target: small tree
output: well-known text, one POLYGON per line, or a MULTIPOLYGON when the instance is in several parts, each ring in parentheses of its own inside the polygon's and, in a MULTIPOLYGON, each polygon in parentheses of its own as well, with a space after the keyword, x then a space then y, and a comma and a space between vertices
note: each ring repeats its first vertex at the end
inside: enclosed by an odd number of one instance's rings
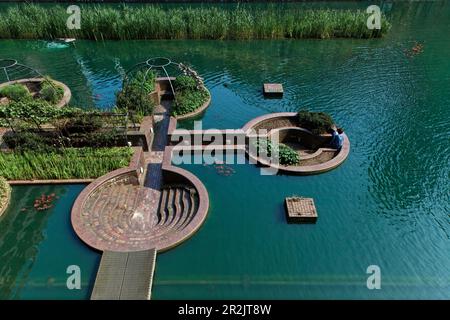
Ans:
POLYGON ((326 133, 331 129, 334 124, 332 117, 328 114, 323 112, 311 112, 307 110, 300 110, 298 113, 298 118, 299 126, 305 128, 309 130, 315 134, 319 134, 326 133))

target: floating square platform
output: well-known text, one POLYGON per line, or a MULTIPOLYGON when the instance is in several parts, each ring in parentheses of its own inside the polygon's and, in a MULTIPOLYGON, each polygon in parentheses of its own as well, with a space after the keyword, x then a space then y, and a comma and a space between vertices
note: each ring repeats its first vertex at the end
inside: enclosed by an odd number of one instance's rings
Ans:
POLYGON ((280 98, 282 97, 284 92, 282 84, 276 83, 266 83, 264 84, 263 85, 263 90, 264 96, 269 97, 276 97, 280 98))
POLYGON ((314 202, 313 198, 291 197, 287 197, 285 200, 287 219, 288 223, 315 223, 318 217, 316 208, 314 202))

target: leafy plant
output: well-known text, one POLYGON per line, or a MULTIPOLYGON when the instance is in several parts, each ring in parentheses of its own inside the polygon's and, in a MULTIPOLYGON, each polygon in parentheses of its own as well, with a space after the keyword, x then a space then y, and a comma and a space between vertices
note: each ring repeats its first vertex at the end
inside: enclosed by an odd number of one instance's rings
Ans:
POLYGON ((197 89, 197 84, 194 78, 186 75, 181 75, 176 78, 174 82, 174 89, 177 91, 193 91, 197 89))
POLYGON ((87 111, 86 113, 82 113, 75 115, 67 120, 64 124, 62 130, 64 133, 69 135, 75 133, 80 133, 93 132, 98 130, 103 127, 103 122, 101 117, 93 115, 87 111))
POLYGON ((153 71, 149 70, 148 72, 140 71, 138 71, 134 77, 134 79, 128 85, 128 86, 132 86, 141 87, 144 91, 144 92, 148 94, 154 91, 155 89, 156 78, 156 74, 153 71))
POLYGON ((56 151, 56 144, 47 136, 40 135, 36 133, 24 131, 25 132, 17 132, 12 135, 5 135, 3 138, 4 142, 12 149, 19 153, 24 152, 32 151, 45 153, 52 152, 56 151))
POLYGON ((268 139, 258 139, 254 144, 258 157, 266 156, 272 158, 276 154, 278 154, 278 159, 280 164, 285 165, 297 165, 300 161, 300 157, 297 151, 286 145, 281 143, 274 144, 268 139))
POLYGON ((9 85, 1 88, 0 91, 0 97, 6 97, 10 100, 15 101, 19 101, 31 99, 31 95, 27 87, 26 86, 22 84, 17 83, 15 84, 9 85))
POLYGON ((317 134, 327 133, 331 129, 334 124, 332 117, 328 114, 323 112, 311 112, 307 110, 300 110, 298 113, 298 118, 299 126, 307 129, 311 131, 312 133, 317 134))
POLYGON ((295 150, 288 146, 284 144, 279 144, 278 147, 279 158, 280 164, 285 165, 296 165, 300 162, 300 158, 298 153, 295 150))
POLYGON ((52 104, 55 104, 60 101, 63 97, 64 93, 64 89, 61 87, 55 84, 50 78, 46 78, 41 84, 41 88, 39 92, 39 97, 44 100, 52 104))
POLYGON ((154 107, 154 102, 149 96, 150 93, 155 90, 155 84, 156 74, 151 71, 146 74, 140 70, 131 81, 127 83, 125 83, 123 88, 116 96, 116 107, 121 110, 136 112, 139 116, 152 115, 154 107))
POLYGON ((202 106, 206 101, 208 99, 209 95, 207 91, 203 89, 199 89, 195 88, 193 91, 189 90, 178 92, 176 91, 175 101, 172 107, 171 113, 173 116, 177 116, 187 114, 196 110, 202 106))

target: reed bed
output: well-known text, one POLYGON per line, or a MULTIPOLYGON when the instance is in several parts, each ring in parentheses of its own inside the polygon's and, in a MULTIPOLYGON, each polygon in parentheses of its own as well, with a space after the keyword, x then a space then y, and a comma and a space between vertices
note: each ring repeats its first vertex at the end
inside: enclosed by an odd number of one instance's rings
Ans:
POLYGON ((65 37, 95 40, 170 39, 273 39, 290 38, 294 39, 307 38, 368 38, 381 37, 391 26, 383 14, 381 30, 371 30, 367 28, 367 12, 356 10, 346 10, 283 8, 274 6, 267 8, 254 8, 247 6, 238 6, 233 8, 209 7, 188 7, 166 8, 157 5, 108 7, 96 5, 92 6, 81 6, 81 30, 69 30, 66 25, 67 16, 66 8, 58 5, 47 7, 30 4, 21 4, 0 12, 0 38, 11 39, 51 39, 65 37))
POLYGON ((72 148, 63 149, 56 153, 22 152, 0 153, 0 175, 9 180, 68 179, 83 179, 96 178, 116 169, 128 166, 133 152, 131 148, 127 147, 117 147, 115 148, 101 148, 97 149, 87 148, 82 148, 78 149, 72 148))

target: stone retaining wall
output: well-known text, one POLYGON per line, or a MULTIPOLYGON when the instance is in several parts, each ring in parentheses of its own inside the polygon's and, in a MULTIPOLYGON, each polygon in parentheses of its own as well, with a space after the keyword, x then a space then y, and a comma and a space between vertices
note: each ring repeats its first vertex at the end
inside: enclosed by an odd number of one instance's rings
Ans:
POLYGON ((0 202, 0 218, 6 210, 9 204, 11 197, 11 189, 7 182, 6 181, 7 186, 6 197, 5 201, 0 202))

